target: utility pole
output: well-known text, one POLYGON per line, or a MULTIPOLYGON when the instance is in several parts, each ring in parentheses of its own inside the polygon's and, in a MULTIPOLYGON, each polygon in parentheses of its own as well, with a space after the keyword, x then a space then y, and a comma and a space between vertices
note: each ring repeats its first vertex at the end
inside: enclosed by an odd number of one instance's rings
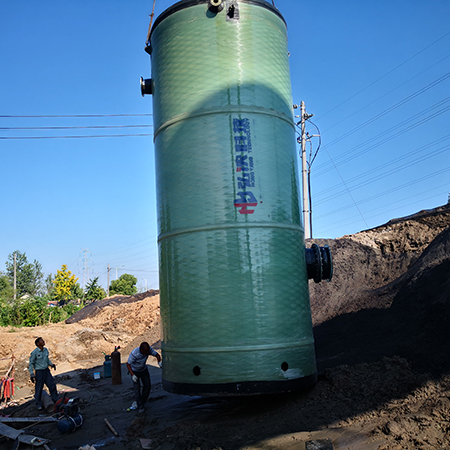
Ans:
POLYGON ((109 292, 110 278, 110 266, 108 263, 107 272, 107 296, 109 296, 109 292))
POLYGON ((16 263, 16 253, 14 253, 14 269, 13 286, 14 292, 13 297, 15 301, 16 298, 16 284, 17 280, 16 269, 17 264, 16 263))
POLYGON ((301 144, 302 174, 303 208, 303 221, 305 238, 311 238, 311 231, 310 220, 311 214, 309 200, 308 173, 307 161, 306 154, 306 133, 305 129, 306 127, 305 123, 308 118, 313 116, 306 113, 304 100, 301 103, 301 144))

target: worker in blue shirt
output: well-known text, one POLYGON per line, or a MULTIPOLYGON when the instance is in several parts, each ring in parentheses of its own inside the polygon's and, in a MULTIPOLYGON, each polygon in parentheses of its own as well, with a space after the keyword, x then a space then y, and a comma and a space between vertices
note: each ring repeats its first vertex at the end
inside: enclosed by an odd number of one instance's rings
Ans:
POLYGON ((130 354, 127 363, 128 370, 132 377, 135 398, 139 412, 144 412, 145 410, 144 406, 151 390, 151 381, 149 372, 146 363, 149 355, 155 356, 159 364, 161 361, 161 356, 146 342, 142 342, 139 347, 135 348, 130 354), (142 381, 142 391, 140 384, 142 381))
POLYGON ((35 383, 35 401, 38 410, 42 410, 42 393, 44 384, 48 387, 53 403, 58 400, 57 390, 55 382, 50 372, 49 367, 51 367, 56 371, 56 365, 51 362, 49 358, 49 353, 47 348, 45 348, 45 342, 42 337, 38 337, 35 341, 36 349, 30 354, 29 365, 30 378, 33 383, 35 383))

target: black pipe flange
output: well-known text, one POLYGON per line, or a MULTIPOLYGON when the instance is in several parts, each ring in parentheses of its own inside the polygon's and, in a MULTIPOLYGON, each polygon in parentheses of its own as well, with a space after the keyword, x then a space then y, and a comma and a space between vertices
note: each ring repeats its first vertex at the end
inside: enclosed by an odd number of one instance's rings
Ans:
POLYGON ((325 247, 320 247, 316 244, 313 244, 311 248, 306 250, 305 254, 306 258, 307 271, 308 279, 313 279, 316 284, 324 280, 331 281, 333 273, 332 257, 331 252, 327 244, 325 247))
POLYGON ((140 80, 140 84, 141 94, 144 98, 145 95, 151 95, 153 94, 152 79, 143 79, 141 76, 140 80))
POLYGON ((217 13, 223 10, 225 1, 223 0, 209 0, 208 4, 208 8, 211 12, 216 13, 217 13))

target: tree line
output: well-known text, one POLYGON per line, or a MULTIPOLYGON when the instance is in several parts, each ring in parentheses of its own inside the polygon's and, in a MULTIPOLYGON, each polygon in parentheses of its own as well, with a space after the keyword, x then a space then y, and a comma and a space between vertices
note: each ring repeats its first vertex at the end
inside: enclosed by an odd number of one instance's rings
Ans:
MULTIPOLYGON (((97 277, 90 279, 83 290, 75 276, 64 263, 55 275, 50 274, 45 277, 40 263, 36 260, 29 262, 26 254, 17 250, 9 254, 5 264, 6 270, 0 272, 0 326, 32 326, 62 321, 87 304, 105 298, 107 293, 100 285, 97 277), (56 304, 58 307, 49 307, 56 304)), ((124 274, 111 282, 109 288, 109 295, 121 294, 126 295, 134 295, 137 291, 137 278, 129 274, 124 274)))

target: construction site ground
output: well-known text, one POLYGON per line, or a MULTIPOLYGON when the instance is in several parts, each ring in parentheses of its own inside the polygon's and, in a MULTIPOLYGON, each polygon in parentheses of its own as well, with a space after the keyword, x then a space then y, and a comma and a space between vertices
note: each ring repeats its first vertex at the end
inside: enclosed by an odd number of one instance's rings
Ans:
MULTIPOLYGON (((316 441, 315 449, 355 450, 450 449, 450 359, 447 352, 450 332, 450 205, 391 222, 379 228, 327 242, 332 248, 335 260, 335 276, 330 284, 311 285, 311 302, 319 376, 319 382, 310 391, 280 395, 245 397, 191 397, 167 393, 161 387, 161 371, 153 357, 149 359, 152 389, 145 413, 127 410, 133 402, 132 383, 124 365, 130 351, 145 340, 159 350, 161 331, 158 293, 154 291, 131 297, 114 297, 89 305, 64 323, 32 328, 0 328, 0 375, 7 372, 13 354, 16 359, 15 382, 17 389, 12 405, 0 404, 0 414, 16 417, 34 417, 39 414, 32 399, 33 387, 29 380, 28 361, 36 337, 43 336, 57 370, 53 372, 60 393, 79 398, 84 424, 69 435, 60 434, 55 423, 27 423, 27 433, 51 440, 48 447, 53 450, 71 450, 86 446, 108 450, 149 448, 155 450, 306 450, 307 442, 316 441), (94 379, 94 373, 103 372, 103 352, 110 354, 116 345, 121 345, 122 385, 112 385, 110 378, 94 379), (115 428, 117 436, 106 426, 105 419, 115 428)), ((12 450, 14 442, 0 437, 0 450, 12 450)), ((25 424, 7 424, 24 429, 25 424)), ((31 447, 19 444, 25 450, 31 447)))
MULTIPOLYGON (((152 440, 149 448, 164 450, 193 449, 209 450, 218 449, 289 449, 303 450, 307 441, 330 438, 334 449, 414 449, 450 448, 448 437, 450 402, 449 396, 450 380, 447 376, 436 379, 430 374, 420 374, 412 370, 407 360, 397 357, 382 358, 378 362, 346 365, 325 369, 326 364, 319 362, 320 380, 312 390, 303 393, 257 397, 209 398, 193 397, 171 394, 162 390, 160 369, 153 357, 149 362, 152 384, 151 394, 145 413, 127 410, 133 402, 132 383, 125 364, 129 351, 141 340, 149 340, 155 330, 150 330, 138 337, 122 333, 122 385, 113 385, 110 378, 94 380, 94 373, 103 373, 103 351, 110 353, 114 348, 114 337, 101 329, 94 329, 92 319, 87 329, 86 323, 62 324, 18 330, 2 330, 0 334, 3 358, 14 349, 17 360, 15 403, 0 412, 13 417, 34 417, 39 414, 33 402, 33 386, 28 380, 27 357, 33 348, 35 337, 43 335, 57 368, 54 373, 61 396, 65 391, 69 397, 79 397, 84 424, 72 433, 64 435, 59 432, 55 423, 26 424, 28 433, 51 440, 49 447, 54 450, 75 449, 86 445, 108 449, 142 449, 141 439, 152 440), (120 435, 116 437, 105 424, 105 417, 120 435), (94 337, 89 341, 84 339, 88 332, 94 337)), ((0 439, 0 448, 7 450, 13 442, 0 439)), ((127 305, 137 307, 142 301, 127 305)))

